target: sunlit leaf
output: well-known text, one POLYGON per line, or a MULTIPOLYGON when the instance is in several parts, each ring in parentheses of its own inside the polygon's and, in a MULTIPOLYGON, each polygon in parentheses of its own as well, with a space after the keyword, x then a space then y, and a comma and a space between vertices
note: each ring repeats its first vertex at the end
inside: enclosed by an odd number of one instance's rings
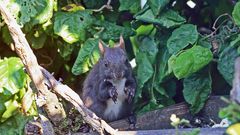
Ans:
POLYGON ((205 66, 213 59, 213 55, 211 51, 207 48, 206 48, 199 46, 193 46, 193 47, 185 51, 184 51, 176 56, 176 55, 171 56, 171 57, 169 60, 169 68, 171 68, 172 69, 175 76, 179 79, 187 77, 193 73, 196 72, 205 66))
POLYGON ((54 33, 62 37, 64 41, 65 41, 71 44, 78 41, 84 41, 86 38, 86 28, 90 26, 92 24, 93 20, 93 19, 88 12, 84 11, 78 11, 76 12, 57 12, 55 16, 54 25, 54 33))
POLYGON ((100 56, 98 46, 98 39, 94 39, 90 38, 84 43, 79 51, 77 58, 72 68, 72 73, 76 75, 87 72, 98 60, 100 56))

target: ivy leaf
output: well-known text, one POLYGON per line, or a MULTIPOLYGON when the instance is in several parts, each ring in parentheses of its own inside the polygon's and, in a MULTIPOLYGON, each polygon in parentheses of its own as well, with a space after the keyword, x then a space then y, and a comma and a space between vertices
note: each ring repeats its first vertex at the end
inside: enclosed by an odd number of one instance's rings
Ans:
POLYGON ((75 12, 57 12, 55 17, 54 26, 54 33, 62 37, 64 41, 65 41, 71 44, 78 41, 84 41, 86 38, 86 28, 90 26, 92 24, 93 20, 93 19, 87 11, 79 11, 75 12))
POLYGON ((150 7, 152 11, 155 16, 159 15, 159 14, 163 9, 169 2, 169 0, 148 0, 147 2, 150 7))
POLYGON ((187 103, 191 104, 190 111, 195 114, 199 112, 203 107, 211 92, 212 79, 208 70, 208 68, 206 68, 194 74, 193 74, 187 78, 184 79, 183 84, 184 87, 183 92, 184 97, 187 103))
POLYGON ((97 37, 103 40, 105 40, 107 41, 111 39, 112 40, 118 40, 121 34, 124 38, 128 38, 130 36, 134 35, 135 33, 132 28, 120 26, 113 23, 111 23, 107 21, 97 21, 95 22, 94 23, 94 27, 90 29, 90 31, 93 35, 94 33, 94 37, 97 37))
POLYGON ((218 66, 217 67, 220 73, 227 82, 228 84, 232 85, 232 83, 234 72, 234 64, 235 60, 239 55, 236 48, 232 46, 230 46, 223 50, 224 51, 220 54, 218 62, 218 66))
POLYGON ((233 18, 236 24, 240 26, 240 2, 237 2, 235 6, 234 5, 234 9, 232 13, 233 18))
POLYGON ((172 55, 168 62, 169 64, 169 68, 173 70, 174 75, 179 79, 186 77, 187 77, 193 73, 197 72, 199 70, 205 66, 212 60, 213 56, 212 52, 207 48, 206 48, 199 46, 196 45, 189 49, 185 51, 184 51, 176 56, 177 55, 172 55))
POLYGON ((160 14, 158 15, 160 16, 155 17, 151 9, 150 9, 146 11, 142 14, 135 16, 136 19, 144 22, 150 23, 157 24, 164 27, 168 28, 180 25, 186 22, 187 21, 176 12, 177 11, 172 10, 168 10, 164 11, 160 14))
POLYGON ((98 43, 99 39, 97 39, 89 38, 82 46, 82 47, 79 52, 76 60, 72 68, 72 73, 75 75, 79 75, 79 74, 87 72, 98 60, 100 57, 98 46, 98 43))
POLYGON ((185 24, 178 28, 173 31, 171 37, 168 39, 167 44, 168 49, 170 54, 175 54, 186 47, 190 44, 194 44, 197 40, 198 38, 198 34, 196 26, 191 24, 185 24))
POLYGON ((120 4, 119 9, 119 11, 131 11, 129 12, 134 14, 137 13, 141 8, 141 4, 140 6, 141 1, 139 0, 119 0, 120 4))

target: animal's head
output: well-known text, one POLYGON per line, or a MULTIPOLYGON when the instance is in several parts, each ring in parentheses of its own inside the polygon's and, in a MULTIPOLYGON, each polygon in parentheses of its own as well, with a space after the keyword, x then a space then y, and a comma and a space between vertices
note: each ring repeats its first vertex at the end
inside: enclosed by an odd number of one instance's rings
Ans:
POLYGON ((120 38, 119 43, 115 44, 113 48, 108 47, 104 46, 102 41, 99 41, 99 49, 101 54, 100 65, 100 69, 103 73, 104 72, 105 77, 109 79, 120 79, 124 77, 127 74, 128 70, 129 63, 125 50, 125 45, 124 40, 122 36, 120 36, 120 38))

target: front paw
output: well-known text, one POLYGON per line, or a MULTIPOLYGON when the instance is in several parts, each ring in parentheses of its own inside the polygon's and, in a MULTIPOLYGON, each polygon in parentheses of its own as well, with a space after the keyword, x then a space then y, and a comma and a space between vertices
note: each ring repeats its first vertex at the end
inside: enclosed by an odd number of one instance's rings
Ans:
POLYGON ((124 91, 126 94, 128 98, 128 103, 131 103, 133 98, 135 94, 135 88, 128 86, 129 87, 125 87, 124 91))
POLYGON ((117 91, 116 87, 114 86, 112 86, 109 90, 109 94, 112 99, 114 102, 115 103, 116 103, 118 94, 117 91))

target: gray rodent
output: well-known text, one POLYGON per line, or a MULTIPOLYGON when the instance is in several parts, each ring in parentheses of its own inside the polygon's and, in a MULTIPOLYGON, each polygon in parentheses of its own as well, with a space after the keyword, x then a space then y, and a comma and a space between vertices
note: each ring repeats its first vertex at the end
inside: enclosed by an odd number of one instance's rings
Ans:
POLYGON ((82 96, 84 104, 91 110, 97 114, 101 118, 108 122, 114 121, 131 115, 132 111, 132 103, 136 88, 136 81, 133 75, 131 66, 127 57, 125 50, 125 44, 122 36, 120 36, 119 44, 118 42, 113 48, 105 47, 101 41, 99 41, 99 48, 101 56, 98 62, 97 62, 89 73, 83 84, 83 92, 82 96))

